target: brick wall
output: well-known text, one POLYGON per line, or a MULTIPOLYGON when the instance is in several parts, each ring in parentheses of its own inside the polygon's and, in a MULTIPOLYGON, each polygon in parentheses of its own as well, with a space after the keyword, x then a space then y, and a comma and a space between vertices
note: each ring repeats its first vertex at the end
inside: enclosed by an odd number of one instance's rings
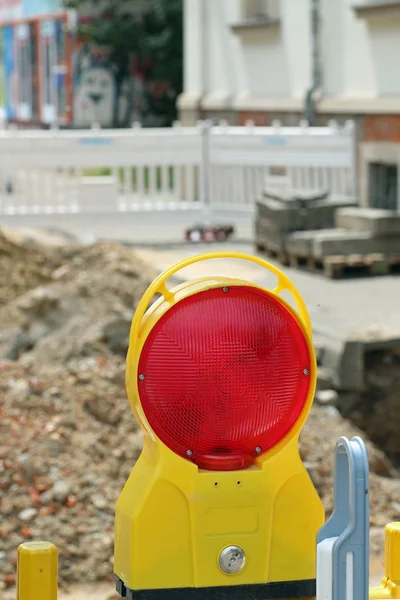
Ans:
POLYGON ((364 120, 364 141, 377 141, 400 142, 400 115, 365 115, 364 120))
POLYGON ((241 111, 239 114, 239 125, 241 126, 245 125, 246 121, 252 120, 256 126, 267 126, 271 125, 272 120, 269 113, 264 111, 241 111))

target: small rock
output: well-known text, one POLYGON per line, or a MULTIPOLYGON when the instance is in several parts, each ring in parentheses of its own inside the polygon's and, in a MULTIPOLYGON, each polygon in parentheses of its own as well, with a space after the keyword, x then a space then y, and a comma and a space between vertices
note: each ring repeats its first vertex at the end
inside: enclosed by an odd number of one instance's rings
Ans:
POLYGON ((70 271, 70 267, 67 265, 62 265, 62 266, 55 270, 52 275, 52 279, 56 281, 64 277, 70 271))
POLYGON ((129 345, 129 336, 131 324, 131 319, 120 317, 115 317, 108 321, 103 327, 102 336, 105 342, 113 353, 119 354, 125 356, 129 345))
POLYGON ((91 500, 94 506, 100 510, 104 510, 108 505, 108 503, 106 499, 102 494, 96 493, 91 496, 91 500))
POLYGON ((25 454, 20 456, 18 461, 20 465, 23 477, 29 482, 31 482, 35 474, 35 470, 31 457, 25 454))
POLYGON ((52 489, 52 493, 53 497, 57 502, 64 503, 71 491, 71 487, 69 483, 65 481, 61 480, 55 482, 52 489))
POLYGON ((18 331, 15 337, 7 351, 6 350, 5 358, 9 360, 15 361, 25 352, 31 350, 34 344, 31 338, 28 334, 23 331, 18 331))
POLYGON ((320 390, 316 392, 315 399, 317 403, 322 405, 329 406, 329 405, 334 406, 336 405, 338 398, 338 394, 335 390, 329 389, 325 390, 320 390))
POLYGON ((341 416, 339 412, 336 407, 327 405, 329 406, 326 406, 324 410, 325 410, 327 417, 333 419, 337 420, 341 420, 341 416))
POLYGON ((18 299, 16 303, 17 307, 23 312, 42 317, 59 306, 60 300, 60 296, 55 291, 48 287, 38 287, 18 299))
POLYGON ((14 401, 22 402, 26 401, 29 396, 30 390, 29 384, 26 380, 22 379, 14 380, 9 382, 9 386, 10 390, 9 397, 14 401))
POLYGON ((29 508, 24 510, 19 513, 19 518, 23 521, 30 521, 35 518, 37 514, 37 510, 33 508, 29 508))
POLYGON ((43 492, 40 496, 40 500, 43 505, 46 505, 53 501, 53 494, 51 490, 50 490, 43 492))

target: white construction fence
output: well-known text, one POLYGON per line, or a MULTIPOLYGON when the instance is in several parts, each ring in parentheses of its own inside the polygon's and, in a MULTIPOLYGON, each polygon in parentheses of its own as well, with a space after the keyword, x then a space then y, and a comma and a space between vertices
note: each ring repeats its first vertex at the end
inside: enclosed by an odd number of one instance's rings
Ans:
POLYGON ((327 128, 310 128, 303 126, 287 128, 275 123, 273 127, 255 127, 250 124, 244 127, 214 126, 201 123, 194 128, 177 126, 169 129, 145 129, 135 126, 128 130, 106 130, 64 131, 60 130, 40 131, 5 130, 0 132, 0 214, 7 215, 51 214, 195 209, 252 211, 257 197, 264 188, 276 186, 320 191, 327 190, 337 197, 355 196, 355 153, 354 130, 352 123, 340 128, 333 123, 327 128))

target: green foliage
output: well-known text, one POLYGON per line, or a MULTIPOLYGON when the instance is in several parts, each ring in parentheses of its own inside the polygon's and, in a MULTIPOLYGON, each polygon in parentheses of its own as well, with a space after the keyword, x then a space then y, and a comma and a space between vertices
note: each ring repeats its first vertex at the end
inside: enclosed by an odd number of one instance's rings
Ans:
MULTIPOLYGON (((124 79, 132 73, 132 64, 144 75, 144 124, 170 125, 176 117, 176 98, 182 92, 183 69, 183 0, 148 0, 146 10, 138 15, 131 9, 136 0, 92 0, 94 19, 89 23, 80 25, 80 33, 87 41, 108 49, 110 62, 114 67, 116 75, 117 98, 120 92, 124 79)), ((65 7, 79 9, 81 5, 87 6, 87 0, 65 0, 65 7)))

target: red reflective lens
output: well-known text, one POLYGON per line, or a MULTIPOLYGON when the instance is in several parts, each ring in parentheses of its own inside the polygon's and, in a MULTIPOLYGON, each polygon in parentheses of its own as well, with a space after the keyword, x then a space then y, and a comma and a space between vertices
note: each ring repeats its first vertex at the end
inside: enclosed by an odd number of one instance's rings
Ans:
POLYGON ((299 417, 307 398, 310 381, 310 356, 305 337, 293 315, 275 296, 248 286, 234 286, 208 290, 183 299, 167 311, 151 331, 145 343, 139 360, 138 385, 143 410, 155 434, 174 452, 195 462, 199 467, 214 470, 228 470, 244 468, 253 462, 254 457, 272 447, 287 434, 299 417))

